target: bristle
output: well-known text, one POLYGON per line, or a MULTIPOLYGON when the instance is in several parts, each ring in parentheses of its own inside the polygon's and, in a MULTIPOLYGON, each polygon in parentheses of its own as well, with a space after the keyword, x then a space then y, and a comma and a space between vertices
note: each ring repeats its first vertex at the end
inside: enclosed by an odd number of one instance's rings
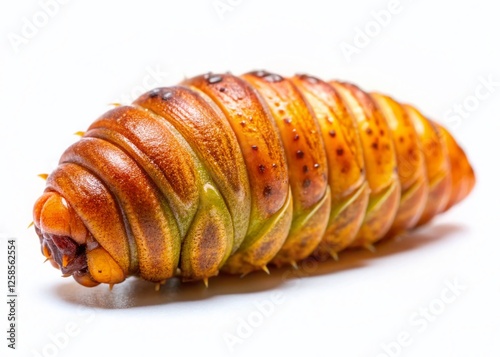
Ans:
POLYGON ((369 243, 365 244, 362 246, 369 251, 373 253, 377 252, 376 251, 376 249, 374 245, 369 243))
POLYGON ((66 268, 68 264, 70 261, 70 257, 67 255, 63 254, 62 257, 62 267, 65 268, 66 268))
POLYGON ((334 251, 330 251, 329 253, 331 257, 332 257, 334 261, 338 261, 339 259, 338 253, 334 251))

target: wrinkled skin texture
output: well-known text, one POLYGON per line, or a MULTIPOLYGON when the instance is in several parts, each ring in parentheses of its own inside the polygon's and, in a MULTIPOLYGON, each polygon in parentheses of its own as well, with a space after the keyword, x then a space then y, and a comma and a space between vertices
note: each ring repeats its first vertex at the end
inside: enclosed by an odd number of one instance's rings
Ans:
POLYGON ((256 71, 241 76, 208 74, 188 79, 178 86, 155 89, 143 95, 130 105, 116 107, 93 122, 81 139, 64 152, 56 169, 48 177, 45 191, 35 204, 33 212, 35 230, 40 239, 42 253, 55 267, 81 284, 90 287, 103 283, 114 285, 133 275, 158 284, 177 275, 184 280, 206 280, 222 271, 242 275, 272 265, 294 264, 310 256, 330 257, 349 247, 368 247, 384 238, 394 236, 428 221, 464 199, 475 186, 474 173, 463 151, 446 129, 426 118, 416 109, 379 93, 367 93, 352 84, 334 81, 328 82, 306 75, 285 78, 265 71, 256 71))

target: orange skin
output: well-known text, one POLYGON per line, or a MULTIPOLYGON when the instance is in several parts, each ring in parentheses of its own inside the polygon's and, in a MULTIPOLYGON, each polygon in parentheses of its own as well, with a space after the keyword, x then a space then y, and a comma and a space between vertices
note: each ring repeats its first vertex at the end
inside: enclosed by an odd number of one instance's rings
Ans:
POLYGON ((314 77, 303 75, 292 77, 292 80, 304 95, 313 110, 318 121, 326 151, 328 163, 328 176, 331 193, 331 207, 328 225, 320 243, 315 250, 315 256, 323 258, 330 256, 336 257, 337 252, 343 250, 353 242, 365 216, 365 212, 368 204, 369 190, 366 180, 362 147, 358 136, 356 122, 338 93, 331 85, 314 77))
POLYGON ((35 230, 40 239, 42 254, 65 276, 71 276, 82 285, 90 287, 105 283, 111 286, 135 275, 159 285, 171 277, 179 276, 184 280, 206 280, 222 272, 244 274, 273 265, 295 264, 311 255, 322 260, 350 247, 369 247, 381 239, 393 236, 424 223, 463 200, 475 186, 474 172, 463 151, 446 129, 426 118, 414 108, 377 93, 368 94, 352 84, 324 81, 304 74, 286 78, 262 70, 241 76, 210 74, 187 79, 179 86, 155 89, 141 96, 130 106, 120 106, 106 113, 91 124, 81 140, 69 147, 62 156, 58 167, 48 177, 45 191, 35 204, 33 211, 35 230))
POLYGON ((268 261, 280 250, 287 236, 291 219, 291 209, 289 193, 289 178, 284 149, 274 121, 269 121, 270 113, 266 105, 252 86, 241 78, 228 74, 217 76, 208 82, 206 76, 199 76, 186 80, 182 83, 201 91, 210 97, 224 113, 231 127, 235 134, 242 152, 249 180, 251 200, 250 226, 244 239, 237 252, 231 256, 225 265, 224 270, 230 272, 246 273, 265 266, 268 261), (266 226, 274 215, 278 219, 273 226, 277 224, 282 228, 275 228, 272 234, 266 231, 266 226), (290 207, 284 211, 281 215, 282 207, 290 207), (265 250, 260 248, 264 246, 265 250))
POLYGON ((371 95, 383 113, 389 126, 396 154, 398 170, 398 177, 401 187, 401 197, 398 209, 388 235, 393 236, 412 228, 417 224, 418 220, 422 213, 425 206, 429 189, 426 175, 425 160, 416 131, 405 108, 391 98, 377 93, 372 93, 371 95))
POLYGON ((290 187, 293 200, 293 220, 286 240, 273 259, 273 263, 278 266, 304 259, 312 253, 319 243, 327 225, 330 208, 330 200, 327 180, 328 176, 328 169, 326 153, 317 121, 314 114, 308 105, 303 96, 293 82, 278 75, 269 73, 265 71, 256 71, 242 76, 245 80, 249 81, 260 94, 270 109, 272 118, 277 126, 286 155, 290 187))
POLYGON ((332 82, 333 86, 337 89, 351 110, 358 128, 358 132, 363 150, 367 179, 370 190, 369 202, 364 221, 358 232, 355 240, 350 246, 369 246, 382 238, 389 230, 397 212, 400 195, 400 184, 397 174, 397 163, 394 145, 392 140, 389 126, 382 113, 371 97, 356 86, 346 83, 332 82))
POLYGON ((452 183, 450 173, 451 168, 447 146, 434 123, 426 118, 416 109, 409 105, 404 106, 416 130, 424 156, 426 165, 427 179, 429 187, 426 204, 417 225, 422 225, 428 222, 436 215, 444 211, 451 197, 452 183))

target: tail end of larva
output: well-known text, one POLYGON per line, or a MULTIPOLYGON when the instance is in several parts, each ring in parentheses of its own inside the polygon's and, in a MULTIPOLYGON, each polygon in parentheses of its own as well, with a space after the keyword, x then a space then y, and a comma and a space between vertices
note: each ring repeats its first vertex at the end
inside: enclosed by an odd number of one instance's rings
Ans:
POLYGON ((443 127, 437 124, 438 127, 444 140, 448 154, 450 165, 452 188, 450 197, 445 209, 445 211, 449 209, 460 202, 468 196, 474 188, 476 181, 475 173, 463 149, 458 144, 450 133, 443 127))

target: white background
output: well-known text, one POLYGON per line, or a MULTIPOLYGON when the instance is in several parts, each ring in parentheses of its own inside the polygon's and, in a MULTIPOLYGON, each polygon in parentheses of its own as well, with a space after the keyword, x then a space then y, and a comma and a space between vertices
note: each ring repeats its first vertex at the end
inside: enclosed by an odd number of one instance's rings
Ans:
POLYGON ((18 350, 14 353, 6 348, 7 305, 0 303, 0 355, 18 356, 161 355, 237 355, 408 356, 500 356, 500 295, 498 153, 500 126, 500 61, 498 8, 492 0, 457 1, 403 0, 383 26, 373 24, 375 14, 388 7, 389 1, 305 1, 223 0, 218 3, 232 4, 223 14, 216 11, 213 0, 120 2, 116 1, 74 1, 46 9, 36 1, 2 1, 0 7, 0 235, 0 289, 6 297, 6 237, 18 238, 18 350), (211 71, 230 71, 237 74, 263 68, 287 75, 304 71, 323 78, 349 80, 368 90, 377 90, 414 104, 426 114, 447 126, 466 150, 477 173, 477 187, 466 201, 400 241, 379 245, 377 253, 353 252, 342 254, 340 262, 305 267, 302 278, 287 278, 290 271, 272 269, 270 277, 260 272, 243 278, 223 277, 212 279, 207 290, 201 283, 165 286, 156 294, 150 284, 132 279, 108 292, 106 285, 87 290, 70 279, 59 278, 61 274, 44 262, 34 230, 28 230, 33 202, 43 190, 44 182, 35 175, 53 170, 63 149, 78 138, 71 134, 86 127, 115 101, 127 103, 134 95, 153 86, 175 84, 184 77, 211 71), (349 59, 340 46, 353 45, 358 29, 371 34, 349 59), (497 83, 482 98, 474 97, 477 87, 489 79, 497 83), (452 284, 459 284, 456 294, 441 295, 452 284), (428 324, 422 315, 430 308, 428 324), (259 310, 259 304, 267 309, 266 317, 259 310), (461 115, 454 108, 466 105, 461 115), (405 346, 395 345, 399 335, 405 346), (248 320, 257 327, 244 327, 248 320), (34 20, 38 28, 28 28, 34 20))

